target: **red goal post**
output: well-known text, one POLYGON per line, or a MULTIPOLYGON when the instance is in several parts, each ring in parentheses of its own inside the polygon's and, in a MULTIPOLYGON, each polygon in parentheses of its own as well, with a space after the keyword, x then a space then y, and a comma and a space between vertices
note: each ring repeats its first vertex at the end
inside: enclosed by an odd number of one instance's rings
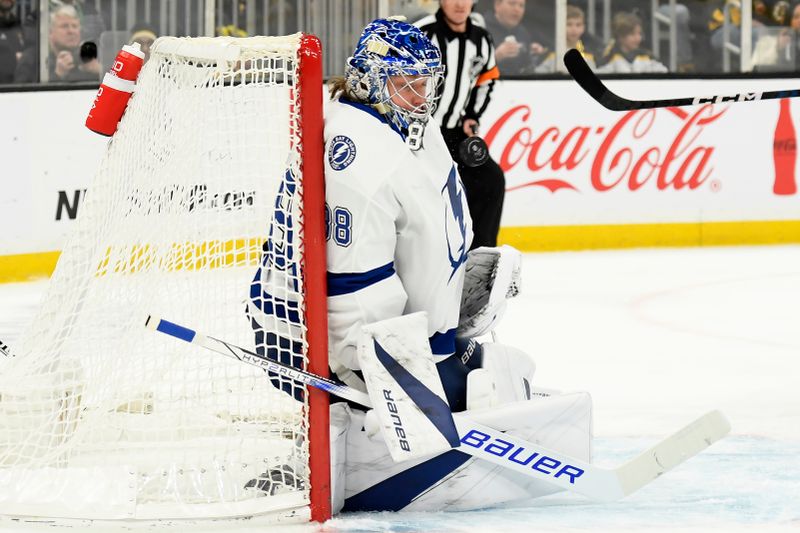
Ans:
MULTIPOLYGON (((301 82, 301 115, 304 149, 303 172, 307 186, 303 202, 308 214, 304 219, 306 246, 314 250, 313 256, 306 259, 306 291, 308 329, 309 359, 308 370, 318 376, 329 377, 327 334, 327 269, 325 257, 326 240, 324 168, 323 164, 324 150, 322 89, 323 85, 321 43, 315 36, 303 35, 299 52, 300 68, 304 78, 301 82)), ((328 394, 318 388, 308 388, 310 408, 309 423, 310 427, 311 511, 311 520, 321 522, 331 517, 330 456, 330 427, 328 394)))

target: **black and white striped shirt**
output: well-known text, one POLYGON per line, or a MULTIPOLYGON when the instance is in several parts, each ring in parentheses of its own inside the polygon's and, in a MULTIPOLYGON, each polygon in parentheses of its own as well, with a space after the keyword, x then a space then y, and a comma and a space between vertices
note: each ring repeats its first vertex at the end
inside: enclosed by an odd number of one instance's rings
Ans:
POLYGON ((495 59, 494 45, 488 32, 468 19, 466 31, 462 33, 454 32, 446 23, 442 10, 440 8, 436 14, 424 18, 414 23, 441 49, 443 62, 446 69, 444 82, 439 90, 440 97, 434 118, 442 128, 450 129, 458 127, 462 118, 471 118, 479 121, 489 102, 494 80, 500 76, 495 59))

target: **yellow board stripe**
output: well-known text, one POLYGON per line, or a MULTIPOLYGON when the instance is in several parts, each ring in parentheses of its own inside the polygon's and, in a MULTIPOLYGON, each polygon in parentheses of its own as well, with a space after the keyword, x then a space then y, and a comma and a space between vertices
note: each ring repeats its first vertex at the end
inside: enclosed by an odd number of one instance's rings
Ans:
POLYGON ((748 221, 726 222, 603 225, 577 226, 502 227, 498 239, 501 244, 508 244, 522 251, 555 251, 646 247, 671 247, 778 244, 800 243, 800 220, 794 221, 748 221))
POLYGON ((49 277, 54 269, 61 252, 55 251, 53 252, 45 252, 14 255, 0 255, 0 283, 18 282, 34 280, 35 279, 49 277))
MULTIPOLYGON (((202 270, 231 267, 250 266, 256 267, 259 263, 265 237, 217 241, 175 243, 167 246, 136 245, 109 247, 97 265, 96 276, 102 276, 110 274, 130 274, 143 270, 158 270, 168 272, 202 270)), ((0 283, 17 282, 49 277, 54 270, 61 251, 28 254, 0 256, 0 283)))
POLYGON ((98 265, 96 276, 102 276, 110 273, 119 274, 130 274, 145 270, 155 270, 167 272, 203 270, 211 270, 221 268, 245 266, 257 266, 262 253, 262 245, 266 237, 233 240, 174 243, 167 247, 144 244, 121 247, 109 247, 98 265))
MULTIPOLYGON (((725 245, 748 245, 800 243, 800 220, 794 221, 754 221, 687 223, 635 224, 572 226, 504 227, 500 230, 499 243, 513 246, 524 252, 651 247, 679 247, 725 245)), ((171 268, 185 270, 236 265, 257 264, 262 238, 216 243, 185 244, 175 247, 173 257, 183 257, 182 266, 171 268), (214 260, 190 260, 202 256, 212 248, 219 247, 214 260)), ((0 256, 0 283, 27 281, 50 276, 61 253, 59 251, 0 256)), ((124 264, 118 262, 109 269, 108 257, 98 265, 98 274, 102 275, 110 270, 116 272, 127 270, 124 264)))

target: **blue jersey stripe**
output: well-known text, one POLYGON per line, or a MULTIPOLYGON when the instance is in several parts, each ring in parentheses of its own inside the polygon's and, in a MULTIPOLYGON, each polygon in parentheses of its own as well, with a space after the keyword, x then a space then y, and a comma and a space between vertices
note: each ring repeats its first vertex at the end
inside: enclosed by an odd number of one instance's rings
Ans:
POLYGON ((349 273, 336 273, 328 272, 327 276, 328 292, 328 296, 338 296, 353 293, 379 282, 392 276, 395 273, 393 261, 387 264, 365 272, 349 273))

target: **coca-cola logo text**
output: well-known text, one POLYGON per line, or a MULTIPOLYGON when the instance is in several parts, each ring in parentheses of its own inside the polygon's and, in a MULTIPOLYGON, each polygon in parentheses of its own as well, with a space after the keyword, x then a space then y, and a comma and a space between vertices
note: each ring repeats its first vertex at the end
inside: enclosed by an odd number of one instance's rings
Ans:
POLYGON ((490 127, 485 139, 501 167, 507 172, 523 164, 533 173, 537 174, 537 179, 509 187, 509 191, 527 187, 540 186, 554 192, 561 189, 581 190, 587 173, 574 171, 580 167, 588 169, 589 185, 596 191, 603 192, 622 187, 634 192, 647 187, 662 190, 697 189, 709 180, 713 170, 712 161, 715 147, 700 144, 700 137, 705 127, 719 119, 727 110, 715 111, 713 105, 705 105, 688 113, 678 108, 671 108, 666 111, 642 110, 628 112, 610 127, 583 125, 564 131, 558 126, 543 127, 536 123, 531 106, 523 104, 510 108, 490 127), (656 120, 666 117, 674 123, 674 137, 669 145, 648 143, 648 137, 653 132, 656 120))

